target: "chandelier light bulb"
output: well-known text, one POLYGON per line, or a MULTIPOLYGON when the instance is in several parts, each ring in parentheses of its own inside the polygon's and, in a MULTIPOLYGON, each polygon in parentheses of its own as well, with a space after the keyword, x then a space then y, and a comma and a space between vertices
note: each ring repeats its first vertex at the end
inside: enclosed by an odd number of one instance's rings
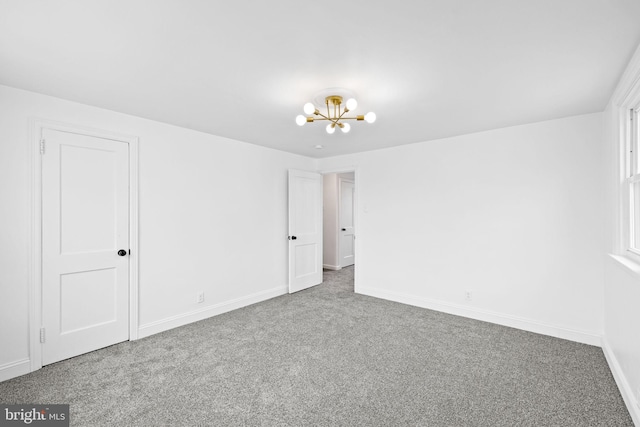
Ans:
POLYGON ((329 134, 333 134, 335 132, 335 128, 332 124, 328 124, 326 128, 326 132, 329 134))
POLYGON ((310 102, 309 102, 304 105, 303 109, 305 113, 305 114, 309 115, 314 114, 316 109, 314 105, 310 102))
POLYGON ((353 98, 351 98, 347 100, 346 105, 347 109, 351 111, 356 109, 357 107, 357 101, 353 98))
POLYGON ((296 118, 296 124, 300 126, 302 126, 307 122, 306 117, 302 115, 298 115, 296 118))
POLYGON ((369 122, 367 123, 371 123, 375 122, 376 118, 376 114, 372 112, 368 112, 364 117, 365 121, 369 122))
POLYGON ((344 133, 348 133, 350 130, 350 125, 348 123, 344 123, 343 126, 340 127, 342 132, 344 133))

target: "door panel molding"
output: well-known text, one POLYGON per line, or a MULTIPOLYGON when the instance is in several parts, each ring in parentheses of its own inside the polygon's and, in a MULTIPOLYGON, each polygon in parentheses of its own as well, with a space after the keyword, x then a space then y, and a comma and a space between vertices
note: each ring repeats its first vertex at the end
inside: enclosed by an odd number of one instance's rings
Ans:
POLYGON ((322 238, 323 221, 322 206, 322 192, 323 184, 321 175, 315 172, 288 169, 288 235, 289 244, 288 253, 289 263, 288 267, 289 275, 289 293, 296 292, 321 283, 323 279, 322 262, 323 243, 322 238))
POLYGON ((29 121, 29 156, 31 160, 30 181, 30 210, 31 218, 28 290, 29 312, 29 352, 30 370, 34 371, 42 367, 42 345, 40 341, 40 329, 42 325, 42 188, 42 166, 41 143, 44 130, 48 129, 65 132, 112 140, 128 144, 129 162, 129 243, 130 247, 129 284, 129 339, 134 340, 138 338, 138 319, 139 259, 138 252, 139 244, 138 159, 139 141, 138 137, 67 123, 32 117, 29 121))

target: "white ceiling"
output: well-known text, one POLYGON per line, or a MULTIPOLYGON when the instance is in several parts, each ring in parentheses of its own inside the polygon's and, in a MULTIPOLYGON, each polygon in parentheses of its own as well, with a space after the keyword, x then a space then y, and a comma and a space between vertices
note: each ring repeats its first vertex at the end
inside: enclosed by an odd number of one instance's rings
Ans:
POLYGON ((0 0, 0 84, 16 87, 273 148, 314 157, 325 157, 410 143, 603 110, 623 70, 640 40, 640 0, 441 0, 387 1, 357 0, 293 1, 206 0, 158 1, 116 0, 0 0), (293 119, 319 90, 339 86, 356 93, 359 104, 356 114, 374 110, 379 118, 375 124, 353 123, 351 133, 327 135, 321 122, 298 127, 293 119), (316 144, 324 145, 324 150, 313 149, 316 144))

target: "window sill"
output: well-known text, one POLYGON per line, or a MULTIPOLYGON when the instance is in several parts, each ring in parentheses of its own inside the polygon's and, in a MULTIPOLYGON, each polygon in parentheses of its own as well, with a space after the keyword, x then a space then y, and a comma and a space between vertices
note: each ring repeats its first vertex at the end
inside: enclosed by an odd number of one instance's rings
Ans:
POLYGON ((609 257, 616 261, 616 262, 622 266, 630 273, 631 273, 639 279, 640 279, 640 263, 626 257, 619 255, 609 254, 609 257))

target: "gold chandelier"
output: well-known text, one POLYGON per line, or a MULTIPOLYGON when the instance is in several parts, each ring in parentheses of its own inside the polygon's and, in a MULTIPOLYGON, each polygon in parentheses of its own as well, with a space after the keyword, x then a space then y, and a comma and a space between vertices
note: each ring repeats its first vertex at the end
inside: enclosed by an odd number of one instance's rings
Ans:
POLYGON ((302 127, 305 123, 319 121, 329 121, 326 130, 328 134, 333 134, 337 126, 344 133, 348 133, 350 129, 349 123, 343 123, 344 120, 350 120, 365 121, 372 124, 376 119, 375 113, 371 112, 364 115, 358 115, 350 117, 344 115, 357 107, 357 101, 353 98, 348 99, 343 107, 343 97, 339 95, 330 95, 325 97, 326 115, 322 113, 313 103, 309 102, 304 105, 303 109, 307 116, 299 115, 296 118, 296 123, 302 127))

